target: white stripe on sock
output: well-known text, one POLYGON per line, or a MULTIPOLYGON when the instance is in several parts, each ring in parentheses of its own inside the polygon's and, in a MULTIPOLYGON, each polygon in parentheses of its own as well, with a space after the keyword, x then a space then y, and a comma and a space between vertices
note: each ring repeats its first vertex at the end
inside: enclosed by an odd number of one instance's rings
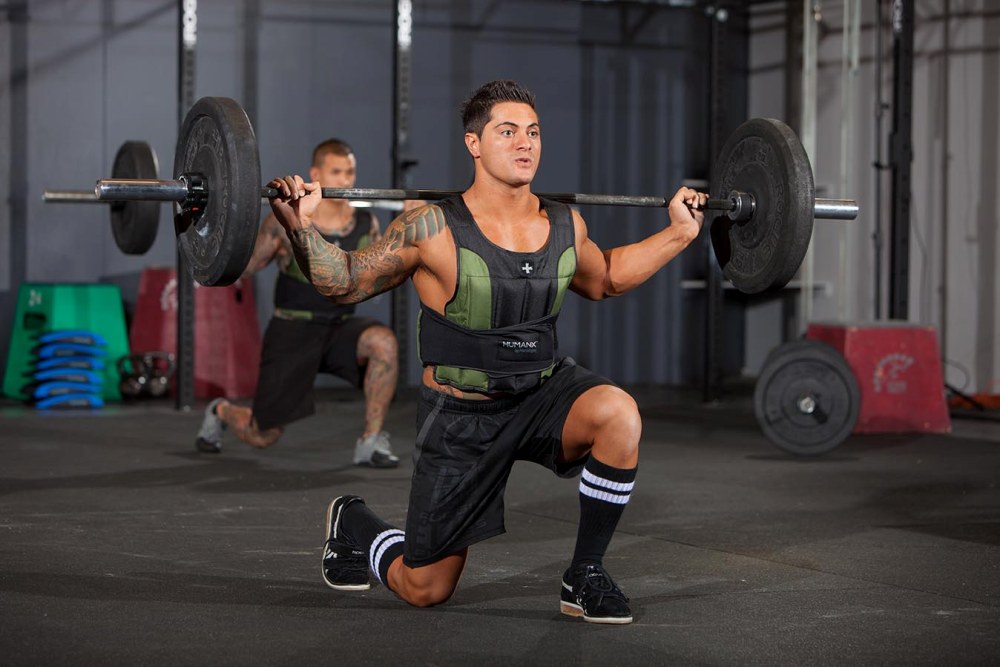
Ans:
POLYGON ((393 545, 403 541, 405 536, 404 531, 397 529, 390 529, 381 533, 376 537, 371 546, 369 563, 372 571, 380 582, 383 583, 379 574, 379 568, 380 562, 386 550, 393 545))
POLYGON ((374 555, 382 540, 394 534, 399 529, 389 529, 378 534, 369 547, 369 564, 370 568, 374 568, 374 555))
POLYGON ((598 486, 611 491, 625 491, 629 492, 633 490, 635 482, 630 482, 626 483, 622 482, 615 482, 595 475, 588 470, 584 469, 581 477, 594 486, 598 486))
POLYGON ((591 487, 580 481, 579 490, 581 494, 603 501, 615 504, 627 504, 630 498, 630 494, 623 495, 599 490, 591 487))

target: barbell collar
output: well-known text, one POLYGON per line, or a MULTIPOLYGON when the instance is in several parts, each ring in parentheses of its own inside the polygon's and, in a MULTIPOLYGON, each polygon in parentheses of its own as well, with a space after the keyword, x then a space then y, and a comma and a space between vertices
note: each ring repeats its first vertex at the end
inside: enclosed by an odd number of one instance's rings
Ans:
POLYGON ((730 219, 736 222, 742 222, 749 221, 753 216, 756 207, 756 203, 753 195, 749 193, 731 190, 728 201, 730 205, 727 215, 730 219))

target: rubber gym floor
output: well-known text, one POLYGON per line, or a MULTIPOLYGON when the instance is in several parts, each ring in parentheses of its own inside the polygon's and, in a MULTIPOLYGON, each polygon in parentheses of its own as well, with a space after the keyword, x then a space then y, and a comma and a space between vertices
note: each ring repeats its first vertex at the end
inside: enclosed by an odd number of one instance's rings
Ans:
POLYGON ((406 514, 416 403, 406 392, 396 398, 388 425, 403 465, 392 471, 355 468, 350 461, 363 407, 360 394, 347 390, 323 389, 317 415, 288 427, 284 439, 268 450, 250 449, 228 434, 222 455, 197 454, 192 447, 202 411, 176 412, 167 401, 105 407, 101 412, 40 414, 13 402, 0 404, 0 659, 2 665, 627 665, 998 664, 1000 650, 1000 423, 956 419, 951 434, 855 436, 823 458, 799 459, 781 453, 759 434, 745 390, 712 406, 679 392, 635 390, 645 420, 637 485, 605 563, 632 601, 635 622, 626 626, 597 626, 558 613, 559 579, 573 549, 577 514, 576 480, 561 480, 528 463, 515 466, 506 497, 507 534, 473 547, 459 590, 448 604, 425 610, 409 608, 380 585, 361 593, 333 592, 319 578, 326 505, 339 493, 357 493, 386 518, 401 524, 406 514))

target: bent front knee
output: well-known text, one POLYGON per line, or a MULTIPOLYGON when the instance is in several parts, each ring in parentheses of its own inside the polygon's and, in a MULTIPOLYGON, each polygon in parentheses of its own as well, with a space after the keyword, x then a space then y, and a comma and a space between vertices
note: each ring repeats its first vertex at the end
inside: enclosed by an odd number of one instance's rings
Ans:
POLYGON ((627 439, 633 439, 637 443, 641 433, 641 419, 638 407, 633 397, 623 390, 612 386, 605 386, 593 406, 591 417, 594 429, 609 431, 620 435, 627 439))

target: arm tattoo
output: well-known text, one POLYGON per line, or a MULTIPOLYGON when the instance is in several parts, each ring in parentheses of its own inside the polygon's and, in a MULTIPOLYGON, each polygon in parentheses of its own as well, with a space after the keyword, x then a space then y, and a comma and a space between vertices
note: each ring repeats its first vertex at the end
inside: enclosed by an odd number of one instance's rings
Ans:
POLYGON ((290 236, 296 261, 303 273, 321 294, 328 296, 344 294, 349 288, 349 261, 348 254, 325 240, 317 230, 311 227, 293 231, 290 236))
POLYGON ((445 226, 443 213, 438 206, 426 206, 406 212, 390 225, 386 232, 385 236, 392 251, 411 246, 418 242, 428 239, 443 230, 445 226), (396 225, 399 221, 402 225, 396 225))
POLYGON ((407 250, 439 233, 445 226, 444 217, 439 207, 430 206, 406 212, 391 223, 385 233, 375 243, 357 251, 345 252, 328 242, 313 228, 298 230, 290 234, 296 260, 303 272, 321 294, 343 303, 359 302, 398 286, 407 279, 412 271, 406 268, 401 252, 407 250))

